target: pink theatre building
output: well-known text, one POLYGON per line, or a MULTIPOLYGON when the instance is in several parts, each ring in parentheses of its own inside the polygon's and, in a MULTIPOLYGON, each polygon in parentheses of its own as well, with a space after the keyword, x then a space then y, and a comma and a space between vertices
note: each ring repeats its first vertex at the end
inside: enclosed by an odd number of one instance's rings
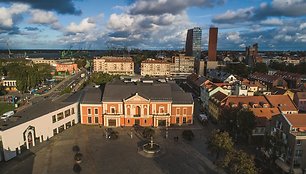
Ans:
POLYGON ((108 127, 131 126, 135 125, 146 126, 155 126, 153 127, 176 125, 193 124, 193 114, 194 104, 192 96, 190 93, 186 93, 174 82, 168 82, 162 83, 157 81, 153 81, 150 83, 136 82, 138 83, 127 83, 117 80, 110 83, 106 84, 104 89, 96 88, 88 88, 80 105, 81 123, 91 125, 103 125, 108 127))

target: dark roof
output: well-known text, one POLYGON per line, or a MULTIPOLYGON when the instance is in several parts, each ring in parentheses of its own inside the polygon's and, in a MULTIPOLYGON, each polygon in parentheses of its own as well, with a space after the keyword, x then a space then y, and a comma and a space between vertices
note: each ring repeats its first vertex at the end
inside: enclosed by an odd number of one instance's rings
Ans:
POLYGON ((172 82, 162 83, 155 81, 152 83, 148 84, 139 82, 137 83, 125 83, 121 81, 116 81, 106 84, 103 94, 102 101, 110 102, 115 101, 122 101, 136 94, 137 93, 141 96, 154 101, 172 101, 172 102, 177 104, 181 103, 184 104, 189 103, 193 103, 193 100, 191 94, 187 93, 184 92, 177 84, 172 82))
POLYGON ((0 120, 0 130, 6 130, 29 121, 40 117, 45 115, 49 113, 65 107, 77 102, 78 102, 83 92, 79 90, 79 92, 72 94, 73 95, 63 97, 57 100, 53 101, 51 99, 43 100, 43 101, 28 107, 16 113, 8 119, 6 121, 2 120, 0 120))
POLYGON ((186 93, 178 91, 174 91, 173 93, 172 91, 173 102, 171 103, 176 104, 191 104, 193 103, 193 99, 191 93, 186 93))
POLYGON ((81 104, 101 104, 102 90, 104 89, 92 87, 86 87, 85 89, 85 93, 81 101, 81 104))
POLYGON ((118 84, 110 83, 105 86, 105 88, 103 96, 102 101, 121 101, 124 99, 126 99, 135 94, 138 93, 139 95, 152 100, 163 100, 168 101, 172 99, 171 94, 171 89, 170 85, 162 84, 152 84, 136 83, 118 84))
POLYGON ((73 102, 53 102, 50 100, 46 100, 46 101, 33 105, 21 111, 16 113, 8 119, 6 121, 2 120, 0 120, 0 130, 6 130, 8 129, 16 126, 34 119, 38 118, 47 114, 51 112, 55 111, 59 109, 67 106, 73 104, 73 102))

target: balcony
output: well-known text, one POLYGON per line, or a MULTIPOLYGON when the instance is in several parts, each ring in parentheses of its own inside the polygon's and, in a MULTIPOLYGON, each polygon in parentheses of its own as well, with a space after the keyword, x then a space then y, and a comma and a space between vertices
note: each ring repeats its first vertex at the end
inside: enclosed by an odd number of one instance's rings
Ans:
POLYGON ((133 115, 133 117, 141 117, 141 115, 140 114, 137 114, 133 115))

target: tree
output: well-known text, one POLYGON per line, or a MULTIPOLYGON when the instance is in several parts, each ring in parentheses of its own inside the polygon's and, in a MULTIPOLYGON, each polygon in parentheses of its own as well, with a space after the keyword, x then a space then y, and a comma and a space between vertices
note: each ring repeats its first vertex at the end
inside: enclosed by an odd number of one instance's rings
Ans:
POLYGON ((218 160, 220 155, 220 153, 226 153, 232 150, 234 144, 231 137, 230 136, 227 131, 222 132, 219 130, 213 130, 208 141, 208 147, 211 152, 216 153, 216 160, 218 160))
POLYGON ((145 129, 144 127, 142 134, 144 138, 148 138, 152 137, 155 133, 155 132, 152 128, 146 127, 145 129))
POLYGON ((253 131, 256 125, 256 118, 253 112, 247 109, 241 109, 237 114, 237 132, 239 136, 240 134, 242 138, 247 138, 251 137, 253 131))
POLYGON ((225 169, 226 169, 229 174, 256 174, 257 172, 257 170, 255 166, 255 163, 252 157, 246 153, 240 150, 236 151, 237 150, 231 150, 233 151, 228 151, 225 157, 221 163, 221 166, 225 169))
POLYGON ((253 72, 267 73, 268 71, 268 66, 264 63, 256 63, 253 69, 253 72))
POLYGON ((92 74, 90 80, 90 82, 94 83, 98 85, 105 84, 108 82, 112 81, 114 78, 118 78, 118 76, 116 75, 111 75, 106 73, 96 72, 92 74))
POLYGON ((76 63, 78 68, 80 68, 85 67, 86 63, 86 59, 78 59, 74 62, 76 63))
POLYGON ((250 70, 248 68, 245 64, 240 62, 241 63, 235 64, 227 64, 225 68, 224 67, 224 71, 228 72, 232 74, 238 75, 242 77, 246 77, 250 74, 250 70))
POLYGON ((233 136, 236 138, 240 137, 246 139, 247 139, 251 136, 252 132, 256 125, 256 118, 253 112, 247 109, 241 108, 243 109, 241 109, 237 107, 232 107, 234 108, 224 108, 222 113, 221 116, 221 120, 222 124, 226 131, 227 131, 233 136))

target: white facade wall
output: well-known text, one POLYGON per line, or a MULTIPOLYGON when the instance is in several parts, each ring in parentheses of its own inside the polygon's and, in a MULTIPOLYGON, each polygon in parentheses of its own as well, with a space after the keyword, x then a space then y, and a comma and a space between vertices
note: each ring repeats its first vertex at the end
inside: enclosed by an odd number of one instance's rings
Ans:
POLYGON ((24 145, 25 142, 24 137, 24 132, 31 126, 35 128, 35 133, 36 137, 39 137, 40 142, 44 141, 52 137, 53 137, 53 130, 63 125, 66 130, 66 123, 71 122, 74 120, 76 125, 78 122, 78 103, 75 103, 65 107, 49 113, 45 115, 8 129, 1 132, 1 134, 3 145, 4 157, 5 161, 9 160, 15 157, 17 152, 16 151, 17 148, 19 152, 20 150, 20 146, 24 145), (52 116, 62 112, 63 112, 64 114, 67 109, 70 109, 70 113, 71 115, 61 120, 54 123, 53 122, 52 116), (74 108, 74 114, 71 114, 71 109, 74 108))

